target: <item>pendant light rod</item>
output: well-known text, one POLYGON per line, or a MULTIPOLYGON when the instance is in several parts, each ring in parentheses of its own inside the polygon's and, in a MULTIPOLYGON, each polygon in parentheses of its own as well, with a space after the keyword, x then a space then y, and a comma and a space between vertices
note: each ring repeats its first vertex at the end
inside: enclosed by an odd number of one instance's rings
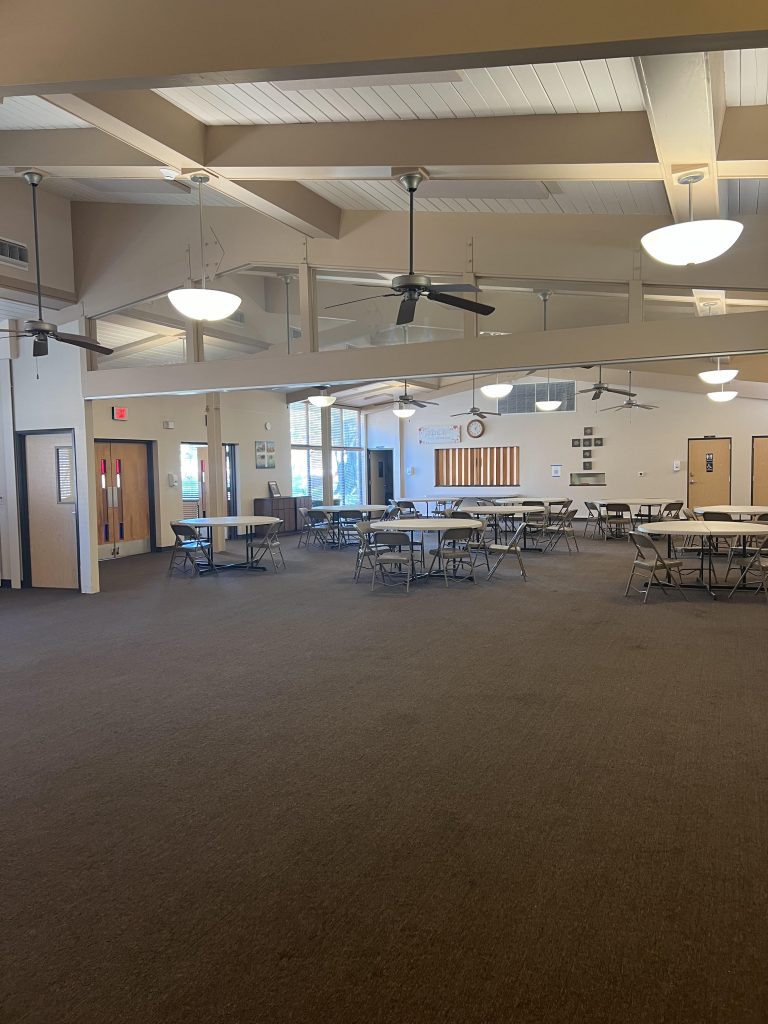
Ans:
POLYGON ((693 172, 679 176, 677 180, 679 184, 688 186, 688 221, 693 221, 693 200, 692 186, 700 182, 705 178, 703 172, 693 172))
POLYGON ((204 252, 204 233, 203 204, 202 191, 203 185, 208 183, 210 179, 209 175, 201 174, 195 174, 191 176, 191 180, 198 185, 199 234, 200 246, 201 274, 201 289, 204 290, 206 286, 206 274, 204 252))
POLYGON ((36 290, 37 294, 38 316, 39 321, 43 320, 40 264, 39 247, 38 213, 36 192, 37 188, 42 180, 42 173, 34 171, 26 171, 23 176, 27 183, 31 186, 32 194, 33 228, 35 256, 36 290))

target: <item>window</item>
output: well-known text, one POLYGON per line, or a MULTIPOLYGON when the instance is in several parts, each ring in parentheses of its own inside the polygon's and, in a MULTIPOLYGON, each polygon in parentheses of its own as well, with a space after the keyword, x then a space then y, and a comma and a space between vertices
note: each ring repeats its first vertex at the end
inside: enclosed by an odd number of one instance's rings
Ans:
POLYGON ((292 474, 292 495, 297 496, 310 496, 314 502, 322 502, 323 494, 322 441, 321 410, 308 402, 298 402, 290 405, 291 456, 292 474))
POLYGON ((571 381, 552 381, 549 387, 549 395, 547 383, 535 383, 515 384, 511 393, 498 401, 498 412, 505 414, 532 413, 540 412, 535 407, 536 401, 542 401, 548 398, 561 401, 561 405, 557 412, 575 411, 575 383, 571 381))
POLYGON ((361 413, 355 409, 334 406, 330 408, 333 485, 333 499, 341 504, 363 503, 363 461, 361 413))
POLYGON ((71 446, 56 447, 56 463, 57 497, 58 503, 75 504, 75 497, 73 470, 73 450, 71 446))

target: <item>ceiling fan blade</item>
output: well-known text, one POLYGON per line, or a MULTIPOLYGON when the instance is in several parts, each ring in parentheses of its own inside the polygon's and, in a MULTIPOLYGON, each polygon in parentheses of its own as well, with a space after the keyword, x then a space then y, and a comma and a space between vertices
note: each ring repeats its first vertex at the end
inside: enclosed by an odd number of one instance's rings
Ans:
POLYGON ((627 408, 628 407, 624 404, 611 407, 606 407, 597 411, 601 412, 610 411, 615 411, 627 408))
POLYGON ((33 352, 34 357, 48 356, 48 337, 43 334, 34 335, 33 352))
POLYGON ((451 418, 459 418, 474 415, 470 412, 464 412, 462 413, 453 414, 452 413, 451 418))
POLYGON ((636 393, 622 389, 614 388, 605 386, 601 389, 605 392, 620 395, 627 397, 635 397, 636 393))
POLYGON ((427 298, 433 301, 452 306, 481 315, 490 315, 495 311, 495 307, 461 298, 454 295, 430 290, 426 292, 427 298))
POLYGON ((482 415, 483 417, 492 416, 501 416, 502 414, 498 412, 492 411, 486 411, 482 413, 477 415, 482 415))
POLYGON ((478 286, 470 284, 459 283, 451 284, 433 283, 432 288, 434 290, 441 293, 450 292, 472 292, 476 293, 480 291, 478 286))
POLYGON ((360 302, 368 301, 372 301, 379 298, 396 296, 400 293, 394 292, 389 293, 383 293, 380 295, 369 296, 357 299, 329 305, 323 308, 326 310, 341 307, 360 302))
POLYGON ((593 386, 588 387, 588 388, 577 391, 578 394, 590 394, 592 393, 597 389, 593 386))
POLYGON ((105 355, 112 355, 114 350, 98 344, 90 339, 79 335, 74 335, 66 333, 52 332, 50 336, 61 342, 105 355))
POLYGON ((657 409, 659 406, 647 404, 637 403, 634 406, 634 407, 648 410, 657 409))
POLYGON ((403 297, 399 308, 396 323, 397 326, 407 325, 413 322, 415 315, 417 300, 416 298, 403 297))
POLYGON ((596 389, 593 394, 592 397, 592 401, 594 401, 599 400, 602 396, 602 390, 596 389))

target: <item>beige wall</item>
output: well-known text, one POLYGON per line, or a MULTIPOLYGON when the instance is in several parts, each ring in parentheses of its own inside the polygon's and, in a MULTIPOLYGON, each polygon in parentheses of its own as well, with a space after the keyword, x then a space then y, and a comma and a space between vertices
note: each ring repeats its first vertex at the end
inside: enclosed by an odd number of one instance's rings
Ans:
MULTIPOLYGON (((487 419, 483 439, 468 442, 462 421, 462 444, 474 447, 489 445, 520 445, 521 485, 510 492, 545 498, 572 497, 583 511, 583 500, 643 496, 686 500, 687 438, 710 435, 733 437, 732 501, 748 504, 750 497, 752 435, 768 434, 768 401, 738 398, 726 405, 715 405, 703 395, 639 387, 639 400, 660 406, 654 411, 622 412, 598 412, 596 408, 617 404, 621 399, 614 395, 593 403, 588 395, 578 395, 576 411, 568 413, 506 415, 487 419), (606 472, 606 488, 569 487, 569 473, 581 471, 581 449, 571 448, 571 438, 582 437, 584 426, 592 426, 604 440, 603 448, 593 448, 593 471, 606 472), (551 477, 551 464, 562 464, 562 477, 558 480, 551 477), (673 460, 681 460, 680 472, 673 472, 673 460)), ((403 425, 404 441, 401 452, 406 498, 437 494, 434 483, 434 447, 418 444, 418 427, 456 423, 450 414, 470 408, 470 393, 438 396, 439 408, 419 410, 403 425)), ((369 415, 369 446, 390 446, 397 438, 396 417, 388 410, 369 415)), ((481 408, 496 409, 496 403, 480 397, 481 408)), ((494 493, 493 488, 470 488, 465 493, 494 493)), ((454 488, 444 488, 443 493, 462 491, 454 488)))
MULTIPOLYGON (((44 287, 68 293, 74 290, 74 279, 72 245, 72 232, 69 200, 47 191, 44 182, 37 191, 38 202, 41 258, 41 276, 44 287)), ((28 270, 14 268, 4 263, 0 265, 0 277, 26 282, 31 289, 34 282, 34 261, 33 228, 30 187, 19 178, 0 179, 0 236, 28 245, 30 252, 30 265, 28 270)))
MULTIPOLYGON (((94 436, 105 439, 146 440, 155 442, 155 472, 157 529, 158 543, 164 546, 174 543, 169 523, 182 517, 181 486, 169 487, 168 474, 180 472, 179 445, 184 442, 206 442, 205 396, 164 396, 153 398, 127 399, 119 402, 128 409, 128 421, 112 421, 112 401, 93 401, 94 436), (174 429, 165 429, 162 424, 169 419, 174 422, 174 429)), ((249 391, 221 396, 223 442, 237 444, 237 484, 239 512, 252 515, 253 497, 268 497, 267 480, 276 479, 284 495, 291 493, 289 417, 284 395, 268 392, 249 391), (277 467, 274 471, 257 470, 255 466, 255 440, 274 439, 277 449, 277 467), (266 431, 265 422, 271 422, 271 430, 266 431)))

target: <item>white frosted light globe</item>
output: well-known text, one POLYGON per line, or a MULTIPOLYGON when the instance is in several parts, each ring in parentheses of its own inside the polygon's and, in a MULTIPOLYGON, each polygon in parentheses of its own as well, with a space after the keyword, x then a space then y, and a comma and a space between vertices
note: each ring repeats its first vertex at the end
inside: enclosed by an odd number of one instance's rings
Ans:
POLYGON ((319 408, 324 408, 333 405, 336 401, 336 396, 325 394, 320 394, 318 395, 311 395, 308 397, 308 401, 315 406, 319 408))
POLYGON ((513 389, 513 385, 506 383, 494 383, 481 386, 480 390, 487 398, 496 399, 506 397, 513 389))
POLYGON ((722 390, 708 393, 707 396, 710 400, 720 403, 728 402, 736 398, 739 392, 735 391, 726 391, 722 390))
POLYGON ((739 237, 743 229, 743 224, 735 221, 724 219, 711 219, 676 223, 652 231, 642 237, 641 243, 646 252, 657 261, 670 265, 683 266, 703 263, 715 259, 732 247, 739 237))
POLYGON ((394 415, 400 418, 408 418, 414 415, 416 409, 414 408, 400 404, 393 408, 394 415))
POLYGON ((561 406, 562 402, 559 400, 543 400, 539 401, 536 401, 535 405, 538 410, 544 412, 551 412, 556 410, 561 406))
POLYGON ((698 374, 699 378, 704 382, 709 384, 718 385, 728 383, 737 376, 739 371, 736 369, 717 369, 715 370, 703 371, 698 374))
POLYGON ((241 298, 235 294, 214 289, 190 288, 172 290, 168 294, 168 298, 175 308, 185 317, 192 320, 205 321, 215 321, 223 319, 231 315, 241 305, 241 298))

